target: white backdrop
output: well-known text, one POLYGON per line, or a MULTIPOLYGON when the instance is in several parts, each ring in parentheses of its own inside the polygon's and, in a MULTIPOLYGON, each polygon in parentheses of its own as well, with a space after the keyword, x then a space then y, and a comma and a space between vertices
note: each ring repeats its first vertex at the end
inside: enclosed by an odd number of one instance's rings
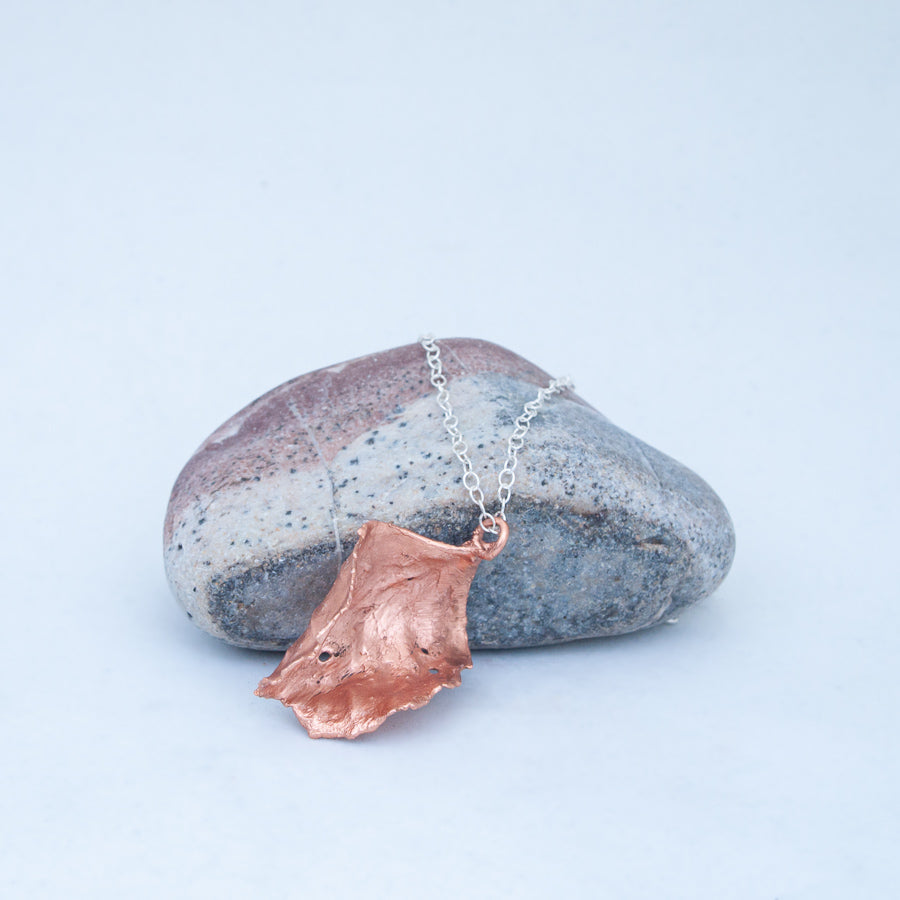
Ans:
POLYGON ((0 890, 5 897, 367 897, 876 898, 896 896, 898 827, 897 472, 900 20, 895 2, 638 3, 5 3, 0 18, 0 281, 4 399, 3 581, 0 890), (479 653, 460 687, 354 743, 309 740, 286 710, 251 693, 278 657, 228 648, 194 629, 169 595, 162 570, 161 525, 169 490, 184 461, 213 429, 252 398, 298 373, 414 340, 424 331, 493 340, 576 382, 580 394, 626 428, 695 469, 722 495, 737 524, 737 562, 718 594, 671 626, 634 636, 530 651, 479 653))

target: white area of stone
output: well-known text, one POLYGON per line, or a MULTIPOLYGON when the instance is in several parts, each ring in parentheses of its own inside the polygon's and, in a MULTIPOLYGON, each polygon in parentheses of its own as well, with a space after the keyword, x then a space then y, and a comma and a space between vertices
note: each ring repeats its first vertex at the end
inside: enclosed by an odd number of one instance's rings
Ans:
POLYGON ((264 558, 276 558, 306 541, 304 535, 307 531, 316 536, 315 542, 332 532, 332 489, 324 470, 315 477, 301 479, 290 475, 286 468, 282 477, 269 479, 265 490, 260 490, 257 483, 251 481, 216 493, 211 501, 192 504, 179 519, 172 542, 165 550, 165 563, 170 586, 180 601, 196 620, 198 625, 213 633, 219 633, 216 624, 209 616, 207 590, 211 578, 236 566, 258 565, 264 558))

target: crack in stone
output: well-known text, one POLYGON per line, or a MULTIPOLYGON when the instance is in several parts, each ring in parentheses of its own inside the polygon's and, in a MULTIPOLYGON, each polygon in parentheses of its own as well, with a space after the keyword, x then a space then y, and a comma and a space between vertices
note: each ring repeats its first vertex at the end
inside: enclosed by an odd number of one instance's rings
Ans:
POLYGON ((468 374, 468 369, 453 349, 449 344, 445 344, 442 348, 448 354, 452 356, 461 369, 461 375, 464 376, 468 374))
POLYGON ((652 475, 656 482, 657 486, 660 490, 665 490, 661 480, 656 470, 650 461, 639 441, 632 437, 632 445, 643 461, 646 467, 652 475))
POLYGON ((288 401, 288 408, 305 430, 314 449, 321 463, 330 487, 332 501, 331 506, 331 515, 338 569, 343 564, 343 550, 337 518, 338 502, 335 482, 331 471, 313 431, 302 415, 297 409, 293 401, 288 401))

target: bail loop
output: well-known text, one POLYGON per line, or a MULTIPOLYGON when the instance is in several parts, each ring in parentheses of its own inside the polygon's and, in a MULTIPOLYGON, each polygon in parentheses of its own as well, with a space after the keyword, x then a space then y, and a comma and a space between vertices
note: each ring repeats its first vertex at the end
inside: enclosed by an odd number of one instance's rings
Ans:
POLYGON ((499 530, 497 524, 497 518, 492 514, 485 511, 481 517, 479 522, 479 526, 484 532, 499 536, 499 530))
POLYGON ((505 548, 509 535, 509 527, 504 518, 495 518, 494 523, 498 530, 496 540, 488 543, 484 538, 486 533, 493 533, 484 527, 484 517, 474 532, 471 542, 482 559, 487 560, 494 559, 505 548))

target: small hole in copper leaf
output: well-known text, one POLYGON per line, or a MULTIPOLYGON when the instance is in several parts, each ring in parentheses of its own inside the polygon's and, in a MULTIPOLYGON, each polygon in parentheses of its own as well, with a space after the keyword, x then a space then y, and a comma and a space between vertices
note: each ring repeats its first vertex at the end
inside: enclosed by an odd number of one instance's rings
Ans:
POLYGON ((427 655, 430 652, 425 648, 420 648, 422 653, 427 655))
POLYGON ((332 655, 329 651, 324 651, 319 654, 318 659, 321 662, 325 662, 331 659, 332 655))
POLYGON ((429 673, 433 675, 438 674, 439 670, 435 668, 431 668, 430 670, 429 668, 429 673))

